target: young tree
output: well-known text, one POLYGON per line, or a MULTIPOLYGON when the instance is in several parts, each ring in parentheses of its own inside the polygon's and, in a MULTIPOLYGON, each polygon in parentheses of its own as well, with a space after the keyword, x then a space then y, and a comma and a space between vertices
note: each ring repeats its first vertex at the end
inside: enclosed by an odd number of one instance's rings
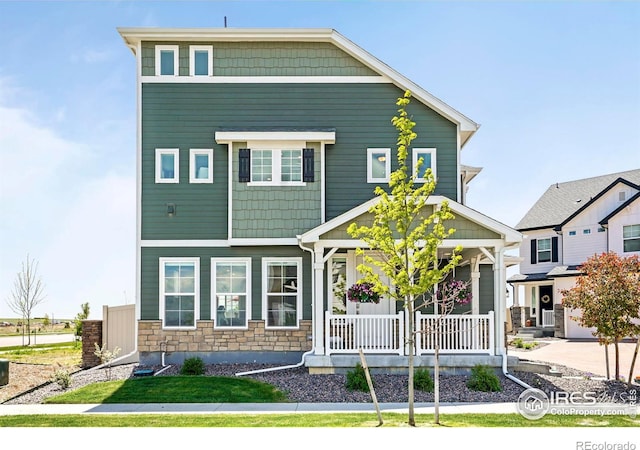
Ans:
POLYGON ((640 267, 640 259, 637 255, 626 257, 621 257, 613 252, 592 256, 580 268, 582 275, 578 277, 576 284, 573 288, 560 291, 564 296, 562 302, 565 307, 582 310, 582 316, 570 317, 579 322, 582 326, 595 328, 593 335, 599 338, 601 344, 614 344, 615 352, 615 379, 620 380, 619 355, 619 342, 626 337, 639 336, 640 332, 640 267))
MULTIPOLYGON (((437 250, 442 241, 454 233, 454 229, 446 229, 443 222, 454 218, 446 201, 434 208, 425 204, 437 185, 430 168, 426 170, 424 183, 418 187, 414 187, 415 175, 410 175, 407 161, 409 145, 417 136, 413 129, 415 124, 409 117, 406 109, 410 101, 411 94, 407 90, 402 98, 397 99, 398 113, 391 121, 398 131, 397 150, 398 169, 391 173, 389 184, 390 194, 378 185, 374 192, 380 199, 369 211, 373 216, 373 224, 369 226, 359 226, 352 222, 347 231, 352 237, 362 239, 372 251, 376 251, 376 259, 365 253, 361 248, 356 251, 363 256, 364 263, 357 267, 363 275, 362 281, 372 284, 375 292, 402 303, 408 318, 408 334, 407 339, 409 375, 408 385, 409 395, 409 411, 408 424, 415 427, 414 402, 414 363, 416 328, 414 313, 422 304, 418 298, 434 291, 434 286, 445 278, 459 262, 461 248, 456 248, 448 260, 443 262, 438 259, 437 250), (390 279, 391 286, 382 282, 379 275, 373 270, 374 266, 390 279)), ((421 158, 417 165, 422 164, 421 158)))
POLYGON ((22 270, 17 274, 14 282, 14 286, 7 301, 9 306, 13 312, 21 316, 27 328, 28 341, 27 345, 30 345, 30 334, 31 336, 30 324, 31 316, 35 307, 44 301, 45 297, 44 292, 44 286, 41 279, 38 274, 38 263, 36 262, 27 255, 26 262, 22 262, 22 270))
POLYGON ((82 321, 88 318, 90 311, 90 307, 88 302, 85 303, 81 304, 81 312, 77 314, 74 320, 75 328, 75 333, 76 337, 82 336, 82 321))

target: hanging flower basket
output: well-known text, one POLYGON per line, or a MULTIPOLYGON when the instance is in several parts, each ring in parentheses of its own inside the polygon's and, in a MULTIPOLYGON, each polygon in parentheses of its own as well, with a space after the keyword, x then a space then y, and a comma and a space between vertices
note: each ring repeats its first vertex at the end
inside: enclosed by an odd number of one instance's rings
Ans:
POLYGON ((458 280, 451 280, 440 286, 437 292, 437 300, 441 302, 451 300, 458 304, 467 304, 471 302, 472 298, 472 294, 466 282, 458 280))
POLYGON ((349 288, 347 292, 347 296, 348 300, 353 302, 360 303, 379 303, 380 299, 380 295, 373 291, 373 286, 369 283, 356 283, 349 288))

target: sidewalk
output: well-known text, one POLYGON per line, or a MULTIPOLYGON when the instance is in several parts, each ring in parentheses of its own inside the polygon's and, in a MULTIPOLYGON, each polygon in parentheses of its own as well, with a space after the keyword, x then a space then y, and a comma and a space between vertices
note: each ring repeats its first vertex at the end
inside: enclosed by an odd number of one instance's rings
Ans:
MULTIPOLYGON (((156 414, 161 413, 168 414, 220 414, 227 413, 256 414, 289 413, 355 413, 359 412, 372 413, 376 412, 375 406, 371 403, 181 403, 179 404, 36 404, 14 405, 0 405, 0 416, 44 414, 49 415, 72 414, 156 414)), ((452 414, 461 413, 517 413, 516 403, 445 403, 440 405, 439 412, 452 414)), ((379 405, 381 412, 389 412, 408 413, 408 407, 406 403, 383 403, 379 405)), ((434 403, 415 403, 415 414, 428 414, 434 412, 434 403)))

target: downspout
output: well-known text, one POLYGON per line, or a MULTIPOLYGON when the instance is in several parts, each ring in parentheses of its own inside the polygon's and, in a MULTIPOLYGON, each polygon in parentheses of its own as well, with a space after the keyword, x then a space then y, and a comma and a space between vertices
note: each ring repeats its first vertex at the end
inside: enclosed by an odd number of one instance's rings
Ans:
MULTIPOLYGON (((315 324, 315 308, 313 308, 313 300, 312 303, 312 349, 302 354, 300 362, 290 365, 273 367, 264 369, 260 369, 236 373, 235 376, 241 376, 275 371, 296 368, 301 367, 304 363, 306 357, 314 352, 315 344, 315 334, 313 328, 313 324, 315 324)), ((300 239, 300 236, 297 236, 298 246, 304 251, 308 251, 311 255, 312 267, 313 269, 314 253, 312 249, 303 246, 300 239)), ((311 281, 312 300, 315 293, 315 274, 312 269, 311 281)))
MULTIPOLYGON (((506 337, 506 326, 502 325, 505 327, 505 334, 504 345, 500 349, 502 360, 502 372, 504 376, 522 387, 526 389, 533 389, 532 387, 523 381, 512 375, 508 371, 508 361, 506 337)), ((500 301, 500 318, 502 323, 504 324, 506 320, 501 320, 506 312, 506 301, 502 301, 505 290, 504 292, 502 281, 498 289, 500 301)), ((504 255, 505 251, 515 247, 507 247, 500 250, 500 256, 499 260, 501 264, 500 271, 506 273, 506 269, 504 266, 504 255)), ((494 261, 495 265, 498 261, 494 261)), ((501 282, 502 280, 502 274, 501 276, 501 282)))

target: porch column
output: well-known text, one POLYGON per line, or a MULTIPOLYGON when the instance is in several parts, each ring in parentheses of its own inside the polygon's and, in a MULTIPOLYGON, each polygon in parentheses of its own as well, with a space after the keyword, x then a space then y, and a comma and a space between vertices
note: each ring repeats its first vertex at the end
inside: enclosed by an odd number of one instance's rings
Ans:
POLYGON ((313 306, 314 310, 313 330, 314 346, 314 351, 315 355, 325 355, 324 344, 324 291, 323 287, 324 283, 324 249, 318 242, 314 246, 313 278, 314 276, 314 302, 313 306))
POLYGON ((471 288, 472 292, 471 311, 472 314, 475 315, 479 314, 480 285, 479 283, 480 279, 480 256, 474 257, 471 262, 471 288))
POLYGON ((494 283, 495 331, 495 347, 494 354, 499 355, 503 353, 503 349, 505 345, 506 300, 505 281, 506 275, 504 265, 504 250, 501 246, 494 249, 494 283))

